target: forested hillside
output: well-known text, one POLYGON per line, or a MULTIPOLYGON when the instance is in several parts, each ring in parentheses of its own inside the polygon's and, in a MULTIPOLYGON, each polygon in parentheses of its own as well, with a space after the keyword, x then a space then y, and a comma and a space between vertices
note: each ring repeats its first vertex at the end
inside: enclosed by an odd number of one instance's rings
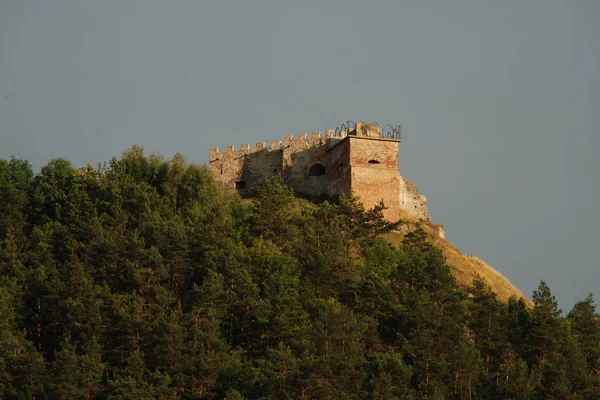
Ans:
POLYGON ((533 294, 533 308, 520 298, 501 303, 483 280, 475 280, 467 292, 458 286, 440 250, 428 242, 421 228, 406 234, 401 245, 392 247, 381 236, 399 226, 381 220, 381 209, 367 211, 352 197, 310 206, 294 200, 294 193, 277 180, 265 182, 250 202, 226 193, 212 180, 206 167, 189 164, 179 155, 170 160, 146 155, 136 146, 105 166, 78 171, 62 158, 48 163, 35 177, 27 160, 0 160, 0 398, 13 399, 471 399, 600 399, 600 322, 593 299, 588 296, 564 316, 544 281, 533 294))

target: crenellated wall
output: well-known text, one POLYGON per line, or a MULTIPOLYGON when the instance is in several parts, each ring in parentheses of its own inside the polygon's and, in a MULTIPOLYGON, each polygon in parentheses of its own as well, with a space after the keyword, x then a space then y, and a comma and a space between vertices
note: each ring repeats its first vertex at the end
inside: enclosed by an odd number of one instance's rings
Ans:
POLYGON ((327 136, 322 136, 320 132, 313 132, 310 136, 305 133, 300 133, 295 137, 291 135, 286 135, 284 139, 283 164, 283 175, 284 181, 296 191, 310 196, 319 197, 327 194, 327 175, 326 173, 328 162, 327 150, 328 140, 327 136), (319 165, 323 167, 317 171, 319 165), (312 167, 316 168, 311 173, 312 167))
POLYGON ((220 152, 217 148, 210 149, 209 160, 209 167, 212 174, 216 179, 224 184, 226 188, 233 190, 237 190, 242 194, 246 193, 263 178, 270 177, 274 175, 282 173, 282 159, 283 149, 281 141, 273 141, 268 148, 264 142, 258 142, 254 148, 247 144, 242 144, 239 151, 232 146, 226 147, 224 152, 220 152))
POLYGON ((330 195, 327 174, 329 159, 327 151, 331 146, 347 137, 347 131, 339 132, 337 137, 333 130, 328 130, 324 135, 319 132, 313 132, 310 136, 306 133, 300 133, 295 136, 287 134, 284 138, 284 142, 274 140, 268 148, 264 142, 258 142, 254 148, 247 144, 242 144, 237 151, 234 146, 227 146, 222 152, 217 148, 210 149, 209 158, 210 171, 215 178, 231 190, 236 190, 242 194, 250 193, 251 188, 264 178, 268 178, 274 175, 281 175, 286 183, 299 193, 311 196, 321 197, 330 195), (311 174, 311 168, 316 164, 321 164, 325 169, 325 175, 311 174))

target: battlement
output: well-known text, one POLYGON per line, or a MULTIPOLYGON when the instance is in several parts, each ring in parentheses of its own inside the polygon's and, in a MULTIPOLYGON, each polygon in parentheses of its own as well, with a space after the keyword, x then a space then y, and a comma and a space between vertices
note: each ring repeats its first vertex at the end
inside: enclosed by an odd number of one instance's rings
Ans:
POLYGON ((257 142, 254 148, 247 144, 242 144, 239 150, 235 150, 235 146, 226 146, 222 152, 217 148, 210 149, 209 154, 209 158, 210 162, 221 158, 223 153, 233 153, 240 156, 263 150, 281 150, 282 146, 295 145, 304 142, 312 144, 316 143, 325 144, 322 139, 328 140, 327 145, 330 146, 349 136, 357 136, 378 139, 391 139, 401 141, 401 126, 397 124, 394 128, 390 125, 386 125, 382 128, 379 124, 349 121, 336 129, 325 130, 325 135, 318 131, 312 132, 310 136, 305 132, 298 133, 296 136, 289 134, 285 134, 283 143, 277 140, 272 142, 268 148, 265 142, 257 142))
POLYGON ((271 141, 271 145, 267 147, 265 142, 257 142, 254 148, 249 144, 241 144, 239 150, 235 150, 235 146, 226 146, 222 152, 217 148, 211 148, 209 151, 209 161, 211 162, 224 158, 222 157, 234 158, 237 156, 242 156, 250 154, 259 151, 267 150, 270 151, 279 150, 282 148, 282 144, 281 140, 271 141))

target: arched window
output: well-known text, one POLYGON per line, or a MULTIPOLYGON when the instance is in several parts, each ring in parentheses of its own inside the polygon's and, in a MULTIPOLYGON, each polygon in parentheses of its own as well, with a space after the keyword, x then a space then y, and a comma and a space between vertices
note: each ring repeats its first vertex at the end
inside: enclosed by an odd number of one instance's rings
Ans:
POLYGON ((370 164, 379 164, 381 163, 377 160, 373 159, 368 162, 370 164))
POLYGON ((310 168, 309 172, 309 176, 321 176, 326 174, 326 167, 321 164, 315 164, 310 168))

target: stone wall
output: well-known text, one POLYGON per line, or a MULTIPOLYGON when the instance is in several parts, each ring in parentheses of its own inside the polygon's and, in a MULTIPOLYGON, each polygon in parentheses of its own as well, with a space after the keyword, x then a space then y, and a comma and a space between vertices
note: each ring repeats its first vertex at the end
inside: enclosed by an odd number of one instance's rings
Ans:
POLYGON ((327 153, 328 157, 328 170, 327 174, 328 186, 328 193, 329 197, 334 198, 341 196, 343 194, 349 194, 351 187, 350 152, 349 141, 338 140, 334 143, 330 143, 329 148, 327 153))
POLYGON ((270 147, 267 147, 264 142, 257 143, 256 147, 252 148, 247 144, 241 145, 240 150, 235 150, 233 146, 227 147, 224 152, 220 152, 219 149, 211 149, 209 156, 209 166, 211 173, 216 180, 222 182, 227 189, 232 190, 236 190, 241 194, 248 194, 251 188, 258 183, 261 179, 270 177, 282 173, 282 161, 283 147, 280 141, 273 141, 270 147))
POLYGON ((328 181, 327 176, 328 164, 327 145, 328 139, 319 132, 313 132, 310 137, 305 133, 300 133, 295 137, 291 135, 286 135, 284 140, 283 159, 283 176, 284 182, 295 190, 296 192, 315 197, 320 197, 328 193, 328 181))
MULTIPOLYGON (((280 174, 287 185, 293 188, 297 193, 317 197, 329 196, 336 197, 343 193, 349 193, 350 177, 349 173, 341 171, 337 161, 332 163, 328 149, 348 136, 345 131, 334 138, 334 130, 328 130, 324 136, 319 132, 314 132, 309 136, 305 133, 301 133, 296 136, 286 134, 283 145, 280 141, 273 141, 270 147, 266 146, 264 142, 257 143, 255 148, 251 148, 248 144, 243 144, 238 151, 232 146, 228 146, 222 151, 216 148, 210 149, 209 160, 209 167, 212 175, 228 189, 244 195, 250 194, 252 188, 263 179, 280 174), (333 172, 329 173, 333 164, 333 172)), ((347 158, 349 154, 334 156, 334 158, 347 158)))
POLYGON ((432 229, 440 238, 445 239, 445 228, 443 224, 441 223, 430 223, 429 225, 432 229))
POLYGON ((369 124, 361 122, 357 122, 355 127, 354 134, 358 136, 362 136, 374 138, 382 138, 382 133, 381 128, 378 124, 374 123, 369 124))
POLYGON ((418 189, 414 183, 403 177, 401 177, 399 195, 400 203, 400 207, 404 209, 417 218, 429 220, 430 218, 427 209, 427 198, 419 192, 418 189))

